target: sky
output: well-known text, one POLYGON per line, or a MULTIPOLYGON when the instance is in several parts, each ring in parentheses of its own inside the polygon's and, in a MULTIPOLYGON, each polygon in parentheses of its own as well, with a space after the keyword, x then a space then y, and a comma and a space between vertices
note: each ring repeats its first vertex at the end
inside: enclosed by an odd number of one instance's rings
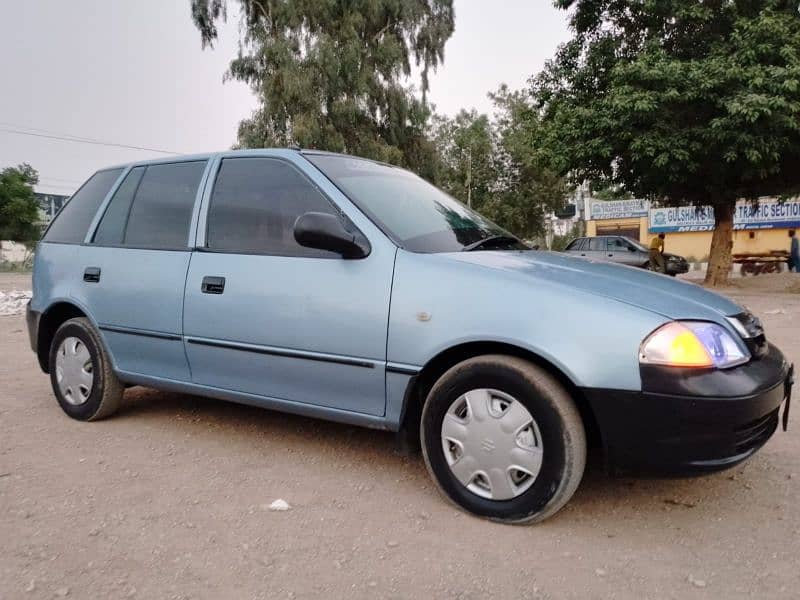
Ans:
MULTIPOLYGON (((39 192, 70 195, 95 170, 109 165, 162 156, 157 150, 179 153, 209 152, 227 149, 235 142, 238 123, 255 109, 256 101, 246 84, 222 79, 228 64, 237 52, 238 19, 230 14, 213 49, 201 49, 200 37, 190 18, 190 0, 72 0, 63 3, 50 0, 6 0, 0 30, 0 168, 27 162, 40 172, 39 192), (43 137, 50 135, 76 137, 143 148, 135 149, 71 142, 43 137)), ((566 15, 546 0, 455 0, 456 29, 445 48, 445 61, 431 77, 429 97, 439 112, 452 115, 463 107, 491 113, 492 106, 486 94, 504 83, 517 89, 553 55, 557 46, 568 38, 566 15)))

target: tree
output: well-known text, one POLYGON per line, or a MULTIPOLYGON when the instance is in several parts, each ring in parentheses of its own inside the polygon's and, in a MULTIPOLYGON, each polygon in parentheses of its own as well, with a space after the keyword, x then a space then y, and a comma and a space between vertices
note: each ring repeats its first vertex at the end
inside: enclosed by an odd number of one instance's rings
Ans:
POLYGON ((574 36, 532 81, 531 92, 543 117, 536 143, 544 159, 560 174, 569 173, 578 180, 602 181, 666 205, 713 205, 715 218, 706 282, 712 286, 726 283, 731 262, 733 211, 738 198, 754 200, 763 195, 789 196, 800 189, 800 0, 668 0, 648 1, 616 0, 555 0, 558 7, 571 10, 570 23, 574 36))
POLYGON ((433 137, 439 162, 439 170, 435 182, 454 197, 481 211, 490 199, 496 178, 494 129, 487 115, 462 109, 454 118, 439 116, 434 117, 433 137))
POLYGON ((494 185, 494 193, 483 209, 485 214, 522 238, 531 238, 544 233, 544 219, 546 214, 562 208, 569 190, 566 182, 543 161, 537 143, 542 125, 540 115, 524 92, 512 92, 504 84, 497 92, 490 95, 494 102, 497 110, 495 125, 497 142, 496 156, 494 161, 497 179, 494 185))
MULTIPOLYGON (((434 148, 423 132, 430 113, 426 99, 429 72, 443 61, 445 44, 455 29, 452 0, 237 0, 242 14, 242 37, 238 56, 232 61, 226 76, 249 83, 261 106, 239 126, 239 146, 248 147, 300 145, 304 147, 351 153, 403 165, 431 178, 434 173, 434 148), (412 75, 412 61, 420 70, 421 97, 403 83, 412 75)), ((213 44, 217 36, 216 22, 226 17, 226 0, 191 0, 192 16, 204 46, 213 44)))
POLYGON ((494 121, 474 110, 462 110, 453 118, 438 115, 434 119, 433 138, 439 158, 439 165, 435 182, 454 197, 468 204, 503 227, 523 238, 531 238, 544 233, 544 214, 562 207, 567 191, 565 181, 540 166, 532 146, 532 131, 538 127, 538 115, 523 95, 503 87, 496 94, 491 94, 497 109, 494 121))
POLYGON ((0 240, 9 240, 27 243, 37 240, 40 234, 39 223, 39 207, 34 195, 33 186, 38 183, 38 173, 29 165, 24 163, 16 167, 9 167, 0 171, 0 240))

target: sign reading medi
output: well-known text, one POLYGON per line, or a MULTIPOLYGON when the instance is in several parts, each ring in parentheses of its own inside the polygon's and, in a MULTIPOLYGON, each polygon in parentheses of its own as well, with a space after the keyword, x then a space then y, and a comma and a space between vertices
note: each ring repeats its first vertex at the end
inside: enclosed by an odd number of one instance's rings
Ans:
POLYGON ((647 202, 641 199, 632 199, 628 200, 594 201, 591 206, 590 217, 593 220, 640 217, 647 215, 649 206, 647 202))
MULTIPOLYGON (((741 230, 784 228, 800 228, 800 199, 795 199, 780 203, 776 200, 761 200, 757 208, 745 201, 738 201, 734 214, 734 229, 741 230)), ((649 212, 649 231, 653 233, 709 231, 714 230, 714 213, 712 207, 702 207, 698 210, 692 206, 669 208, 652 208, 649 212)))

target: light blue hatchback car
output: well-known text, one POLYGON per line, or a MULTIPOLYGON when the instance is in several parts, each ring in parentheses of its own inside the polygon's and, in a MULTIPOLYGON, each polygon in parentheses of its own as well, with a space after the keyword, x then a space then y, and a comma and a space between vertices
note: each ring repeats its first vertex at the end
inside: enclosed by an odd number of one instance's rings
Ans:
POLYGON ((97 171, 70 200, 46 232, 36 252, 32 297, 27 316, 32 346, 63 410, 74 419, 97 420, 115 412, 126 387, 137 385, 201 395, 402 433, 421 445, 427 467, 444 496, 474 514, 508 522, 538 522, 560 509, 578 488, 590 443, 601 446, 610 471, 702 472, 731 466, 751 456, 776 430, 783 401, 785 422, 792 379, 791 367, 765 337, 759 322, 737 304, 696 286, 637 269, 529 250, 522 242, 411 173, 395 167, 349 156, 302 150, 248 150, 139 163, 97 171))

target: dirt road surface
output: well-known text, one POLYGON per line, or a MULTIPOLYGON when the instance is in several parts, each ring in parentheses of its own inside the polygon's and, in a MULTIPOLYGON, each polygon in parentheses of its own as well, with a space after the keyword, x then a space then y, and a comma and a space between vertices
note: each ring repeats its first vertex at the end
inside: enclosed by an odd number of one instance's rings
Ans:
MULTIPOLYGON (((800 406, 798 400, 788 434, 779 431, 753 459, 736 469, 701 478, 678 480, 610 479, 603 473, 598 455, 593 456, 579 491, 563 511, 545 523, 530 527, 502 526, 468 516, 443 501, 427 477, 421 457, 397 454, 393 435, 200 398, 134 388, 127 391, 123 408, 115 418, 97 423, 78 423, 61 413, 28 345, 23 316, 0 318, 0 598, 444 598, 797 598, 800 590, 800 406), (292 510, 273 513, 267 506, 279 497, 289 502, 292 510)), ((769 338, 800 364, 800 295, 749 286, 725 291, 763 317, 769 338)), ((0 275, 0 289, 24 288, 25 277, 0 275)))

